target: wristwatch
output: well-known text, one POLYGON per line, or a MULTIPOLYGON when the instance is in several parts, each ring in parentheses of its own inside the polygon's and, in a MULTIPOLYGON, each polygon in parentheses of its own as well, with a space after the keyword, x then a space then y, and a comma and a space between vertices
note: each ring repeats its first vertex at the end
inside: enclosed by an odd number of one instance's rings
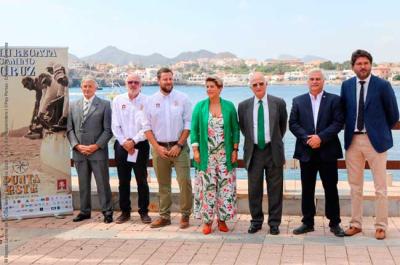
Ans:
POLYGON ((239 149, 237 148, 233 148, 233 151, 237 151, 238 153, 239 149))
POLYGON ((181 148, 179 149, 183 149, 184 145, 183 145, 179 143, 175 144, 179 147, 181 148))

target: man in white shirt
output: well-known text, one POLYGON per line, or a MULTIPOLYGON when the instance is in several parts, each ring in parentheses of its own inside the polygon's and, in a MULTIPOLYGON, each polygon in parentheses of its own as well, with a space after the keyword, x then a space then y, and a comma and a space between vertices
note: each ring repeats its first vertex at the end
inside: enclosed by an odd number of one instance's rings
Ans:
POLYGON ((145 119, 144 112, 144 108, 148 97, 141 93, 141 80, 139 76, 134 74, 129 74, 125 81, 128 92, 115 97, 112 104, 112 130, 116 140, 114 146, 119 182, 119 203, 122 214, 116 219, 116 223, 123 223, 130 220, 131 212, 130 187, 132 168, 134 171, 137 185, 138 195, 138 210, 142 223, 150 223, 151 219, 148 214, 149 198, 149 187, 147 181, 147 167, 150 147, 148 142, 145 137, 143 128, 145 119))
POLYGON ((325 196, 325 214, 329 221, 330 230, 335 236, 344 237, 344 232, 340 225, 340 209, 337 185, 338 181, 338 176, 337 159, 342 158, 343 156, 338 134, 342 128, 344 123, 344 117, 339 96, 323 91, 324 79, 323 73, 318 69, 310 71, 308 79, 309 93, 301 95, 293 99, 292 109, 289 120, 289 129, 296 137, 296 145, 295 152, 293 157, 300 161, 302 190, 302 225, 293 230, 293 234, 301 234, 314 231, 314 218, 316 211, 314 198, 317 173, 319 173, 324 188, 325 196))
POLYGON ((192 203, 192 189, 190 175, 190 164, 189 149, 187 143, 187 139, 190 133, 191 119, 191 104, 187 96, 179 91, 173 90, 173 74, 171 70, 167 68, 161 68, 157 73, 158 82, 161 90, 150 97, 146 106, 146 117, 145 134, 152 146, 152 151, 153 165, 159 185, 160 207, 159 212, 161 216, 150 224, 152 228, 162 227, 171 224, 170 215, 170 208, 172 204, 171 195, 171 173, 172 167, 174 165, 180 190, 180 208, 182 216, 180 222, 180 228, 183 229, 189 227, 189 218, 191 213, 192 203))

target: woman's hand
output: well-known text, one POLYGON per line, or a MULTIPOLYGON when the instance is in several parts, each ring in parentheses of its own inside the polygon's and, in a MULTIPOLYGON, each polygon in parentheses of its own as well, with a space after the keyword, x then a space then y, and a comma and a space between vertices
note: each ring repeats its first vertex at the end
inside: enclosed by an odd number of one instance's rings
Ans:
POLYGON ((200 155, 199 150, 194 150, 193 153, 194 157, 194 161, 198 163, 200 163, 200 155))
POLYGON ((236 163, 238 158, 238 154, 237 150, 233 150, 232 153, 231 159, 231 163, 236 163))

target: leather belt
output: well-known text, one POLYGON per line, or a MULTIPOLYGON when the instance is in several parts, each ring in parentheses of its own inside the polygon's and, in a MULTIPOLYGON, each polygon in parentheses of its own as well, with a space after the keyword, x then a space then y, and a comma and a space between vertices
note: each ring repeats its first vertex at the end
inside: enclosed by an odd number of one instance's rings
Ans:
POLYGON ((355 131, 354 134, 357 135, 363 135, 368 133, 366 132, 365 132, 355 131))
MULTIPOLYGON (((264 149, 260 149, 263 150, 264 150, 271 147, 271 142, 270 142, 266 143, 266 144, 264 149)), ((257 144, 254 144, 254 148, 258 149, 259 150, 260 150, 257 144)))
POLYGON ((161 146, 166 147, 168 149, 172 148, 172 147, 178 143, 178 141, 174 141, 172 142, 156 142, 161 146))

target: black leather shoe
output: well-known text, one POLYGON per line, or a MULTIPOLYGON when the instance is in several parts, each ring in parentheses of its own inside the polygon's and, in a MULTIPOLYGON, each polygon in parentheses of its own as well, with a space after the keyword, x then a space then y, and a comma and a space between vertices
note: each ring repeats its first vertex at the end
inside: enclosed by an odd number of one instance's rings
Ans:
POLYGON ((273 235, 278 235, 280 232, 279 227, 277 226, 270 226, 270 234, 273 235))
POLYGON ((340 237, 344 237, 345 235, 344 230, 340 227, 339 223, 338 225, 336 225, 332 227, 330 227, 330 230, 335 236, 340 237))
POLYGON ((106 224, 111 223, 113 222, 113 218, 112 215, 104 215, 104 223, 108 223, 106 224))
POLYGON ((142 223, 146 224, 151 223, 152 220, 151 220, 150 216, 146 213, 142 214, 140 214, 140 218, 142 222, 142 223))
POLYGON ((252 223, 248 229, 248 233, 253 234, 262 229, 262 226, 253 224, 252 223))
POLYGON ((130 212, 122 212, 120 216, 117 218, 115 222, 118 224, 121 224, 130 220, 131 216, 130 212))
POLYGON ((297 235, 306 233, 314 231, 314 227, 308 226, 304 224, 303 224, 297 228, 293 230, 293 234, 297 235))
POLYGON ((73 217, 73 222, 78 222, 82 221, 86 219, 90 219, 91 217, 90 215, 86 215, 86 214, 79 213, 74 219, 73 217))

